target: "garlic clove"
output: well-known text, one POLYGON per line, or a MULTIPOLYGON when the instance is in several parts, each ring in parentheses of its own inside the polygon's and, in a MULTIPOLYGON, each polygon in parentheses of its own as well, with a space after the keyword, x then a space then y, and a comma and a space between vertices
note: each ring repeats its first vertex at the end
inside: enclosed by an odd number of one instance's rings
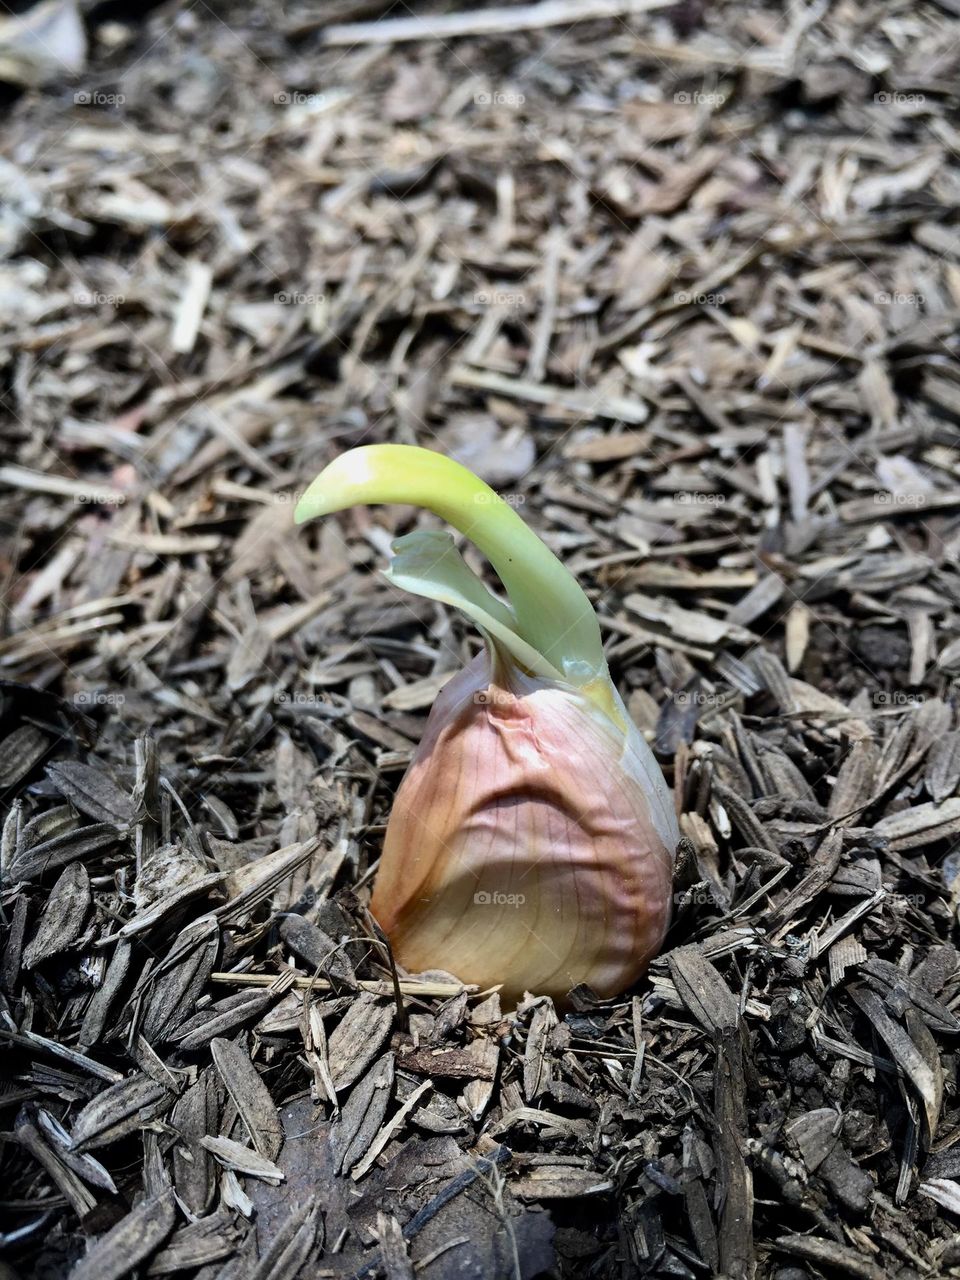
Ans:
POLYGON ((390 938, 398 960, 412 973, 440 965, 463 980, 484 987, 501 984, 506 999, 519 999, 526 990, 561 998, 577 983, 586 982, 602 997, 619 993, 637 979, 661 944, 669 918, 674 844, 666 844, 653 820, 643 772, 636 774, 636 756, 614 726, 577 689, 549 681, 509 674, 508 679, 484 653, 443 688, 431 713, 424 738, 395 798, 370 908, 390 938))

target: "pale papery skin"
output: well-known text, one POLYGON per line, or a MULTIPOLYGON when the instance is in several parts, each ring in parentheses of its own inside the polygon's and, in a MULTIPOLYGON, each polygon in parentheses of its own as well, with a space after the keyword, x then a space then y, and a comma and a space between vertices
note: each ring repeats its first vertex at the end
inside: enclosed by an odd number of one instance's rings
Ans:
POLYGON ((370 909, 389 938, 398 962, 410 973, 441 969, 483 989, 501 983, 504 999, 515 1002, 527 991, 562 999, 576 983, 587 983, 601 998, 620 994, 640 977, 662 943, 669 922, 676 830, 672 812, 664 816, 664 795, 655 800, 636 744, 575 687, 530 677, 483 653, 444 687, 432 708, 423 738, 393 804, 370 909))

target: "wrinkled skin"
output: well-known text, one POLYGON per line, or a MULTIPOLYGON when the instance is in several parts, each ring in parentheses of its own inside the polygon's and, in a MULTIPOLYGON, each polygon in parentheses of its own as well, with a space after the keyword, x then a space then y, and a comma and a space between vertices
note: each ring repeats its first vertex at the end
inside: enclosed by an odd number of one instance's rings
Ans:
POLYGON ((676 827, 659 778, 659 791, 648 770, 649 753, 632 724, 626 734, 573 687, 530 677, 483 654, 446 685, 432 708, 423 740, 395 798, 370 906, 389 939, 399 962, 411 973, 440 968, 481 989, 500 983, 507 1001, 519 1000, 525 990, 561 999, 577 983, 586 982, 603 998, 621 993, 640 976, 661 945, 669 921, 676 827))

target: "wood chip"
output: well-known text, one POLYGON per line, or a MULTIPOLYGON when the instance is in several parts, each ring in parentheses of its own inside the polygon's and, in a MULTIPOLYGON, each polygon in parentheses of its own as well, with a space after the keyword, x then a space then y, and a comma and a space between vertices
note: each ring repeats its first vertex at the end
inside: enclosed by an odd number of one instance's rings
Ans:
POLYGON ((175 1221, 175 1206, 172 1188, 142 1202, 95 1243, 71 1271, 72 1280, 115 1280, 129 1273, 158 1249, 172 1232, 175 1221))
POLYGON ((23 952, 23 967, 30 969, 71 947, 77 942, 91 907, 91 897, 89 877, 83 863, 73 863, 65 869, 52 889, 32 939, 23 952))
POLYGON ((356 1082, 382 1049, 392 1027, 393 1013, 391 1007, 370 993, 361 992, 351 1004, 344 1017, 331 1032, 329 1038, 329 1052, 331 1061, 334 1065, 333 1080, 338 1092, 347 1089, 356 1082))
POLYGON ((205 1135, 200 1140, 200 1145, 210 1152, 219 1163, 225 1168, 239 1174, 256 1178, 275 1184, 282 1182, 285 1176, 283 1172, 277 1165, 240 1143, 228 1138, 205 1135))
POLYGON ((953 835, 960 830, 960 796, 945 800, 942 805, 932 803, 919 805, 899 813, 895 813, 880 820, 875 827, 876 834, 889 842, 891 848, 895 850, 907 850, 923 846, 953 835))
POLYGON ((224 1039, 215 1037, 210 1044, 213 1060, 222 1081, 240 1116, 256 1151, 268 1161, 275 1162, 283 1145, 283 1130, 268 1090, 250 1059, 240 1046, 224 1039))
POLYGON ((142 1073, 127 1078, 113 1085, 88 1102, 75 1118, 71 1133, 73 1148, 81 1153, 107 1145, 136 1132, 169 1110, 175 1101, 175 1094, 142 1073))

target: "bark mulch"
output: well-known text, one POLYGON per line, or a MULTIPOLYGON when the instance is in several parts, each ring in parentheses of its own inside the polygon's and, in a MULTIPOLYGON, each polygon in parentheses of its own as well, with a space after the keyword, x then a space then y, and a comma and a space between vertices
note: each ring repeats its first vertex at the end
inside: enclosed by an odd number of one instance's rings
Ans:
POLYGON ((279 1279, 302 1277, 906 1277, 960 1276, 957 909, 960 904, 960 494, 958 6, 956 2, 772 5, 547 0, 499 9, 353 3, 209 7, 201 0, 130 17, 119 4, 90 11, 73 78, 25 66, 0 29, 7 104, 0 148, 1 889, 0 1277, 279 1279), (394 591, 376 572, 415 516, 399 508, 353 511, 297 531, 291 503, 326 461, 352 444, 413 441, 458 456, 516 504, 580 577, 601 613, 613 674, 674 784, 684 839, 668 946, 635 991, 603 1005, 580 989, 564 1013, 533 991, 516 1011, 446 975, 396 975, 365 906, 390 803, 436 692, 478 645, 455 615, 394 591))

